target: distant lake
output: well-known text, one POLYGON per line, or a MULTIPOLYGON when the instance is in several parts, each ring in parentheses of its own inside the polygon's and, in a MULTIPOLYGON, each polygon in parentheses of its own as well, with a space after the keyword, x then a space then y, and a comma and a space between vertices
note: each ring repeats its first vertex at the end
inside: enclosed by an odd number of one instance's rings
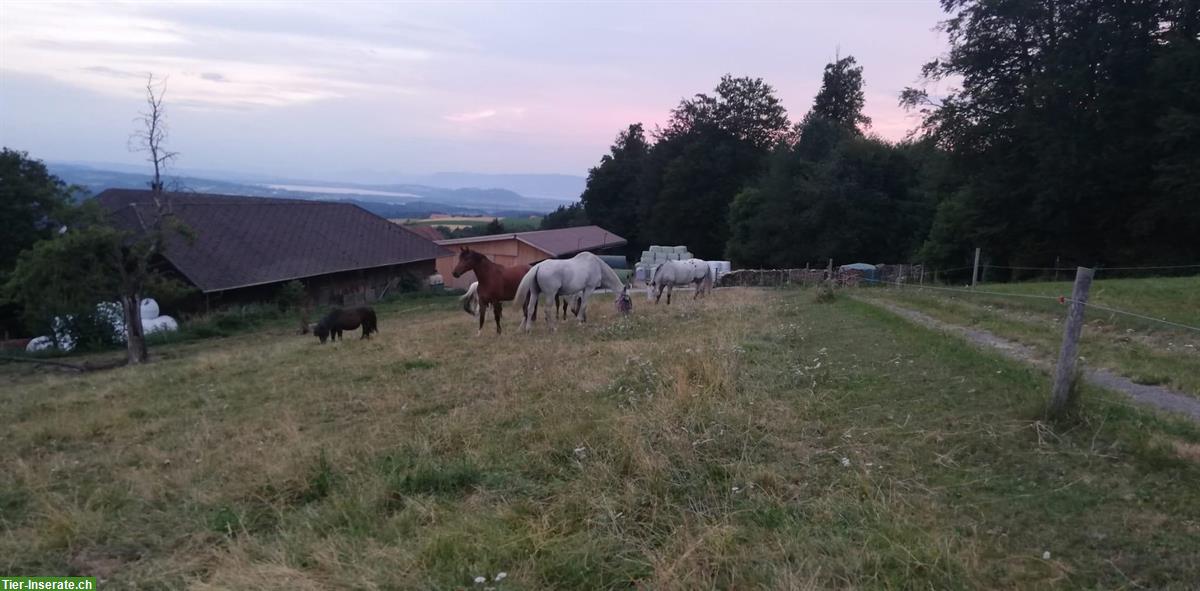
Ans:
POLYGON ((408 193, 394 192, 342 187, 333 187, 302 185, 270 184, 267 188, 299 192, 354 195, 364 195, 398 197, 414 198, 421 199, 420 195, 408 193))

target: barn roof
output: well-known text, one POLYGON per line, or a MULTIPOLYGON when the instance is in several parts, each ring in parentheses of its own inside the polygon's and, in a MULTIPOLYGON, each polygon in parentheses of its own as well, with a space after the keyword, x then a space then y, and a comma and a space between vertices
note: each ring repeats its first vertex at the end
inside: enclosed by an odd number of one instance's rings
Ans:
POLYGON ((433 226, 427 225, 405 225, 404 227, 409 230, 430 240, 437 241, 445 239, 445 237, 442 232, 433 226))
POLYGON ((623 246, 627 243, 625 239, 598 226, 591 225, 578 227, 485 236, 437 241, 438 245, 453 246, 502 240, 516 239, 555 257, 573 254, 583 251, 623 246))
MULTIPOLYGON (((187 228, 187 232, 168 235, 164 257, 202 292, 214 292, 341 272, 429 260, 448 254, 446 250, 422 236, 349 203, 170 192, 163 197, 171 211, 187 228)), ((148 190, 108 189, 96 198, 109 213, 116 224, 131 231, 144 230, 158 214, 148 190)))

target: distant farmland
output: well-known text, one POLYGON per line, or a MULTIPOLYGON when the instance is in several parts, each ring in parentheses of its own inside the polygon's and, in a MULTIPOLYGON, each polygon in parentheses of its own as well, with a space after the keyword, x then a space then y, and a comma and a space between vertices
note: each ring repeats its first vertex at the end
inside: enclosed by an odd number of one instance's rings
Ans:
POLYGON ((477 227, 485 225, 498 218, 508 231, 526 231, 538 229, 541 220, 541 216, 504 217, 488 216, 484 215, 480 216, 455 215, 424 218, 412 218, 392 219, 392 221, 403 225, 445 227, 451 229, 459 229, 467 227, 477 227))

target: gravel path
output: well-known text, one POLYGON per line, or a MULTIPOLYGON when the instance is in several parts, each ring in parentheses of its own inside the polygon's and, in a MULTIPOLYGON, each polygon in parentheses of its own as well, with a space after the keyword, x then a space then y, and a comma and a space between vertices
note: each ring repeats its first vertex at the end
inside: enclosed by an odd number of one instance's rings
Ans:
MULTIPOLYGON (((959 335, 973 343, 995 349, 1007 357, 1033 365, 1047 371, 1053 371, 1053 362, 1042 358, 1030 347, 999 337, 987 331, 965 327, 944 322, 923 313, 888 302, 871 299, 863 301, 882 308, 918 324, 941 331, 959 335)), ((1139 384, 1106 369, 1084 366, 1084 375, 1088 382, 1094 385, 1126 394, 1136 402, 1172 412, 1182 413, 1200 422, 1200 400, 1184 395, 1164 387, 1139 384)))

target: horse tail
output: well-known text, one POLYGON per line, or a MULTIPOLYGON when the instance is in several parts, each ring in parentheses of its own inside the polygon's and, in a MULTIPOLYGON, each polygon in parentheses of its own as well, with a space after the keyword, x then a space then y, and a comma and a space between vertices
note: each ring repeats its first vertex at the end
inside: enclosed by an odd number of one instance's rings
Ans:
POLYGON ((365 313, 364 324, 366 324, 368 329, 366 334, 378 333, 377 322, 377 317, 375 311, 371 308, 366 308, 365 313))
POLYGON ((537 275, 540 263, 526 273, 518 285, 515 296, 513 301, 521 305, 525 316, 529 316, 528 305, 528 299, 532 293, 533 298, 538 296, 536 291, 537 275))
POLYGON ((463 311, 475 317, 476 313, 477 303, 476 301, 479 282, 477 281, 471 284, 464 295, 459 298, 462 306, 463 311))
POLYGON ((714 281, 712 266, 706 261, 704 262, 705 268, 705 274, 702 280, 702 292, 707 293, 713 289, 714 281))

